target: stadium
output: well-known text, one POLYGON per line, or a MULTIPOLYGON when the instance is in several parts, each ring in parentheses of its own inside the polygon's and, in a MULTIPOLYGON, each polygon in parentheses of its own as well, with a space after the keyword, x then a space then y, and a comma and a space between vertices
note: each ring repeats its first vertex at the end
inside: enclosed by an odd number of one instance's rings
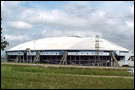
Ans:
POLYGON ((65 64, 80 65, 99 66, 120 66, 125 65, 134 66, 134 53, 131 51, 127 49, 113 43, 107 40, 98 37, 100 36, 96 35, 95 37, 91 37, 83 38, 78 36, 72 37, 57 37, 45 38, 28 42, 23 43, 16 46, 6 51, 6 57, 9 62, 32 62, 30 63, 42 62, 50 64, 65 64))

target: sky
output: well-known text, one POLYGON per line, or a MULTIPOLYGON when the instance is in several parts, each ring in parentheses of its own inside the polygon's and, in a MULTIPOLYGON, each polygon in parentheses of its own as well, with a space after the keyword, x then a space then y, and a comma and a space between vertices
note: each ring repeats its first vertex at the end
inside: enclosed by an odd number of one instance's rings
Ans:
MULTIPOLYGON (((9 42, 9 46, 5 49, 5 51, 19 44, 30 41, 44 38, 48 37, 67 36, 74 36, 89 37, 93 37, 97 35, 102 38, 110 41, 114 43, 130 50, 134 50, 134 1, 1 1, 1 13, 2 23, 1 27, 3 28, 2 35, 9 42)), ((2 53, 4 52, 3 50, 2 53)))

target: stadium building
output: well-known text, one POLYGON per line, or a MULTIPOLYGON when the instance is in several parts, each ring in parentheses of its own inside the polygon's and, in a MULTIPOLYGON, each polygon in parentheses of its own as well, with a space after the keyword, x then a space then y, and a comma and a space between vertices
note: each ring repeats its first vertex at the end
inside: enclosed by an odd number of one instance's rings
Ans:
POLYGON ((6 51, 6 57, 9 62, 11 61, 16 62, 42 62, 52 64, 72 64, 85 65, 104 66, 120 66, 125 65, 134 66, 134 53, 125 48, 124 48, 99 37, 97 34, 95 37, 82 38, 77 36, 75 37, 59 37, 45 38, 37 40, 24 43, 18 45, 6 51))

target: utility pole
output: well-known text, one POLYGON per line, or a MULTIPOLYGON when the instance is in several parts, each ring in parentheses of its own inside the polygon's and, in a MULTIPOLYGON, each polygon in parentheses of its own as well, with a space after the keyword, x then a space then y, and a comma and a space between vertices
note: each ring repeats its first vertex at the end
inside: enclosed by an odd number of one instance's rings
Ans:
POLYGON ((33 41, 34 43, 34 51, 35 49, 35 41, 33 41))

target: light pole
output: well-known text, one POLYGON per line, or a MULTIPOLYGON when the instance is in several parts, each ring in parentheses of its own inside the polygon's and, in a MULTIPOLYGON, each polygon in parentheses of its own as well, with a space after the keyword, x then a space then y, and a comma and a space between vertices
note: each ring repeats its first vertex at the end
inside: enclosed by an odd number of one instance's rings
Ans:
POLYGON ((35 41, 33 41, 34 43, 34 51, 35 49, 35 41))

